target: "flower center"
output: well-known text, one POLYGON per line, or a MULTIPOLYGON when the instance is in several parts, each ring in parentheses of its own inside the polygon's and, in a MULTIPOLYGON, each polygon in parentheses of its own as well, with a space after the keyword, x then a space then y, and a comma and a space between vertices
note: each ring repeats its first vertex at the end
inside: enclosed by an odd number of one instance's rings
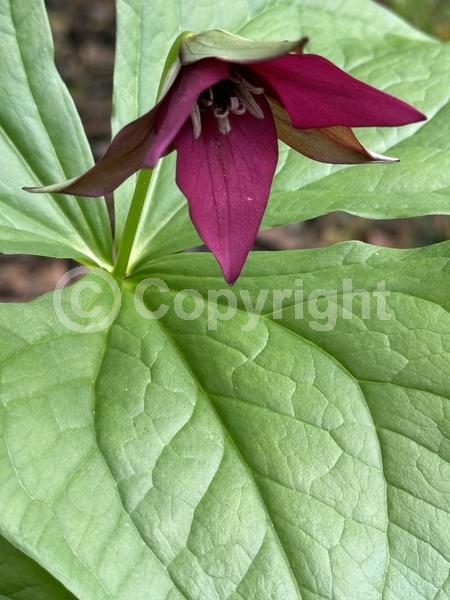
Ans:
POLYGON ((193 126, 194 138, 197 139, 201 136, 201 115, 206 111, 211 111, 215 117, 219 131, 225 136, 231 131, 230 116, 232 114, 239 116, 247 112, 256 118, 260 119, 264 119, 264 114, 260 106, 253 96, 264 94, 264 89, 253 85, 237 73, 232 73, 229 79, 220 81, 216 84, 205 91, 200 95, 191 114, 191 118, 193 126))

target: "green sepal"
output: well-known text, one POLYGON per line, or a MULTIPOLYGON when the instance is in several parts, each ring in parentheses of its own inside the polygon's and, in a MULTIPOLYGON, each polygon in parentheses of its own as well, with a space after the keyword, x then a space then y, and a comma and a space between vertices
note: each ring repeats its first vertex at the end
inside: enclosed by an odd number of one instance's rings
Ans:
POLYGON ((163 69, 159 85, 157 98, 162 99, 173 84, 181 68, 182 64, 180 60, 181 49, 182 45, 186 40, 195 35, 191 32, 185 31, 178 36, 172 45, 167 56, 163 69))
POLYGON ((217 29, 186 36, 182 41, 180 47, 180 59, 183 66, 207 58, 216 58, 222 60, 239 63, 251 63, 271 59, 292 52, 301 52, 307 40, 303 38, 293 41, 270 41, 252 40, 221 30, 217 29))

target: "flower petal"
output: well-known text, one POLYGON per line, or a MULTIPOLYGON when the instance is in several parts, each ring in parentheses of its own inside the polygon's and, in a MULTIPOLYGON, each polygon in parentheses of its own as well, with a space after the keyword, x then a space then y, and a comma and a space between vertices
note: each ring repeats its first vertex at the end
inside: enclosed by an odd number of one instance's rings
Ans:
POLYGON ((298 55, 291 54, 268 61, 251 65, 251 71, 260 77, 267 90, 280 100, 288 112, 294 126, 302 128, 316 128, 338 126, 356 127, 375 126, 397 126, 424 120, 427 117, 408 104, 352 77, 326 59, 317 55, 309 54, 298 55))
POLYGON ((153 128, 159 106, 155 106, 152 110, 122 129, 115 137, 102 158, 88 171, 79 177, 65 182, 43 187, 26 187, 25 190, 34 193, 63 193, 71 195, 94 197, 102 196, 112 192, 124 181, 143 166, 146 154, 154 136, 153 128))
POLYGON ((210 59, 182 69, 179 75, 165 96, 152 110, 123 128, 115 137, 102 158, 89 171, 77 178, 61 183, 44 187, 23 188, 32 193, 62 193, 83 196, 98 197, 112 192, 129 177, 141 168, 154 166, 158 159, 170 149, 174 138, 188 117, 199 95, 211 85, 226 77, 228 73, 227 63, 210 59))
POLYGON ((289 52, 301 52, 307 40, 305 37, 295 41, 258 41, 245 38, 222 30, 216 29, 189 36, 184 39, 180 48, 180 61, 185 65, 207 58, 213 58, 236 63, 251 63, 281 56, 289 52))
POLYGON ((306 129, 293 128, 288 113, 275 101, 269 99, 277 130, 278 138, 298 152, 314 160, 321 162, 335 164, 393 163, 399 162, 399 159, 378 154, 367 149, 361 144, 351 129, 347 127, 337 126, 328 128, 306 129))
POLYGON ((202 115, 202 133, 198 139, 194 139, 191 123, 187 123, 174 141, 177 151, 177 184, 188 199, 191 218, 201 238, 218 260, 227 282, 233 283, 238 277, 256 236, 265 210, 278 157, 276 133, 271 111, 265 99, 259 97, 258 102, 264 113, 264 119, 258 119, 247 113, 240 116, 230 115, 231 130, 226 136, 220 133, 215 119, 209 111, 202 115))
POLYGON ((219 81, 228 77, 229 73, 228 64, 215 59, 206 59, 194 64, 183 67, 177 79, 169 91, 158 114, 155 125, 155 136, 145 159, 145 166, 153 166, 166 151, 172 143, 176 135, 190 115, 201 93, 219 81))

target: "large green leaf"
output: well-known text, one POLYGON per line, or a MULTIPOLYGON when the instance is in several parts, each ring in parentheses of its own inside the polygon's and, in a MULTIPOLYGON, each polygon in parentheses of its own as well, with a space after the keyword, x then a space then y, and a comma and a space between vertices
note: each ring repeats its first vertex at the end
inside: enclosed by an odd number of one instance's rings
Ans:
MULTIPOLYGON (((208 254, 186 254, 155 261, 147 276, 165 281, 167 289, 148 288, 136 310, 136 280, 122 284, 120 311, 112 311, 118 284, 95 273, 63 292, 60 303, 48 295, 27 306, 3 305, 0 311, 0 441, 0 531, 53 574, 81 600, 197 599, 410 600, 445 600, 450 595, 449 439, 450 247, 448 243, 417 250, 384 250, 354 242, 321 250, 254 254, 233 292, 238 300, 238 314, 213 326, 216 315, 213 293, 224 287, 216 264, 208 254), (177 318, 172 307, 180 289, 194 288, 205 309, 195 321, 177 318), (94 326, 110 315, 113 324, 100 332, 80 333, 59 321, 82 319, 94 326), (374 291, 383 280, 388 293, 386 319, 379 317, 374 291), (244 303, 254 305, 261 292, 264 314, 251 329, 244 303), (353 298, 353 313, 349 308, 350 293, 342 293, 343 280, 352 280, 353 289, 367 289, 367 299, 353 298), (280 313, 273 290, 302 290, 305 297, 288 298, 280 313), (171 307, 163 320, 149 320, 142 308, 157 310, 163 303, 171 307), (314 304, 302 303, 322 288, 327 295, 314 304)), ((186 312, 194 308, 192 295, 183 301, 186 312)))
POLYGON ((423 0, 419 3, 414 0, 385 0, 385 4, 390 7, 420 28, 440 35, 446 39, 449 39, 450 11, 450 5, 447 0, 423 0))
POLYGON ((73 103, 54 65, 52 43, 43 1, 0 0, 0 62, 1 66, 0 93, 0 251, 8 253, 26 253, 60 257, 68 257, 92 264, 108 265, 111 260, 111 232, 104 200, 77 199, 50 195, 33 196, 22 190, 22 186, 48 184, 76 176, 90 167, 93 161, 89 147, 73 103))
MULTIPOLYGON (((336 167, 313 162, 283 147, 264 226, 269 227, 341 210, 370 218, 391 218, 450 212, 450 173, 446 166, 450 158, 450 82, 446 74, 450 60, 450 46, 442 44, 418 32, 370 0, 345 0, 331 4, 326 0, 297 0, 293 2, 236 2, 230 11, 223 2, 184 2, 182 8, 170 9, 165 2, 150 5, 143 0, 118 0, 118 41, 115 86, 115 115, 113 123, 115 130, 147 110, 154 102, 160 74, 170 44, 182 30, 200 31, 218 26, 251 37, 263 39, 295 39, 307 34, 311 39, 308 50, 323 54, 353 74, 418 106, 430 117, 428 123, 401 128, 368 130, 360 132, 363 141, 378 152, 389 152, 403 160, 400 165, 377 165, 350 167, 336 167)), ((186 202, 174 184, 175 155, 161 162, 156 170, 131 259, 132 269, 143 270, 148 260, 198 244, 199 240, 188 218, 186 202)), ((116 200, 118 229, 120 234, 135 181, 131 180, 118 191, 116 200)))
POLYGON ((65 589, 44 570, 37 564, 0 536, 0 599, 5 600, 74 600, 74 596, 65 589))

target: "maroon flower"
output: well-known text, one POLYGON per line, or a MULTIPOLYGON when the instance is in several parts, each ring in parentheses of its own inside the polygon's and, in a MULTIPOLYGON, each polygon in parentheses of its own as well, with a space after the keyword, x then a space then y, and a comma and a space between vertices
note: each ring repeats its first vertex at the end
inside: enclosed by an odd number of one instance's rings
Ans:
POLYGON ((397 161, 363 148, 350 127, 397 126, 424 120, 425 116, 409 105, 350 76, 323 57, 303 53, 304 42, 255 42, 216 30, 186 37, 181 44, 178 58, 169 72, 161 98, 152 110, 122 129, 114 139, 102 159, 87 173, 66 183, 44 188, 26 188, 34 192, 57 192, 85 196, 100 196, 113 191, 128 177, 142 168, 153 167, 162 156, 176 148, 177 154, 177 184, 188 200, 191 218, 201 238, 218 260, 227 281, 231 283, 237 279, 256 236, 265 210, 278 157, 277 138, 308 157, 323 162, 344 164, 397 161))

